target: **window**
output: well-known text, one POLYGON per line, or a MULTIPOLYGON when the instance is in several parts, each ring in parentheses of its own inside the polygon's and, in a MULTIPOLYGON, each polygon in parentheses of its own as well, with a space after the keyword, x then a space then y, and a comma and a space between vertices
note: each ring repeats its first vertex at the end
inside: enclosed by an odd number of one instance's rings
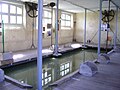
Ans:
MULTIPOLYGON (((43 12, 43 23, 42 21, 43 25, 43 26, 45 29, 43 32, 43 33, 49 31, 51 31, 51 28, 47 27, 50 26, 52 20, 51 15, 51 11, 49 10, 44 9, 43 12)), ((37 19, 36 22, 36 26, 38 29, 38 17, 35 19, 37 19)))
POLYGON ((62 64, 60 67, 60 75, 63 76, 69 73, 70 71, 70 63, 64 63, 66 64, 62 64))
POLYGON ((50 72, 52 71, 50 70, 43 72, 42 75, 42 86, 47 85, 50 81, 51 83, 52 77, 52 76, 50 72))
POLYGON ((61 29, 70 29, 71 27, 71 14, 66 13, 62 13, 61 16, 61 29))
POLYGON ((7 26, 11 26, 9 27, 14 26, 19 26, 23 25, 23 6, 19 4, 14 4, 2 2, 0 2, 1 3, 0 6, 0 23, 2 19, 3 21, 6 25, 7 26))

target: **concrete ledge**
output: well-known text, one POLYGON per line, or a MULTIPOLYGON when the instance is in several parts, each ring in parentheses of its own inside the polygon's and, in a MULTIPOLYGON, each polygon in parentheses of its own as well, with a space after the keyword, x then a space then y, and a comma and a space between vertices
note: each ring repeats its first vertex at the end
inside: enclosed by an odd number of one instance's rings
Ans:
POLYGON ((22 83, 6 75, 5 76, 5 80, 19 87, 24 88, 34 88, 32 86, 25 83, 22 83))

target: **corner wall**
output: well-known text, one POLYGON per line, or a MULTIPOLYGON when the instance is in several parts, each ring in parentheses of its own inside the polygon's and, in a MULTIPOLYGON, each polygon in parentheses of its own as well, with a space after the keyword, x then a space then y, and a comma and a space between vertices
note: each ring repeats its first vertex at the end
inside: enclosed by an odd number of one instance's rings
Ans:
MULTIPOLYGON (((96 44, 98 43, 97 39, 98 41, 98 28, 99 22, 98 24, 99 18, 99 13, 98 11, 95 13, 87 11, 87 19, 86 24, 87 22, 86 28, 87 26, 86 31, 86 40, 91 40, 92 38, 92 42, 90 42, 96 44)), ((84 12, 76 14, 76 30, 75 37, 78 43, 79 42, 84 42, 84 12)), ((110 23, 111 30, 109 32, 109 36, 112 37, 112 41, 111 42, 107 42, 112 45, 113 43, 114 36, 112 35, 114 35, 113 32, 115 31, 115 27, 116 23, 115 21, 116 17, 114 17, 114 18, 110 23)), ((106 31, 101 31, 101 44, 105 44, 106 42, 107 36, 106 31)), ((120 11, 119 13, 118 27, 119 25, 118 29, 120 29, 120 11)), ((120 34, 120 30, 118 30, 118 35, 118 39, 120 39, 120 35, 119 34, 120 34)))

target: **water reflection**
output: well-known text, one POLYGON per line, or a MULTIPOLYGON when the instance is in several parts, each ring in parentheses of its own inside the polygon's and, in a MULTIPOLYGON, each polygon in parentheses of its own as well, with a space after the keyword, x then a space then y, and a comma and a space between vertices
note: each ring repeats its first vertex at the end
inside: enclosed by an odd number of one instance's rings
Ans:
MULTIPOLYGON (((65 76, 78 69, 80 64, 81 63, 86 61, 87 60, 94 60, 97 56, 96 51, 86 50, 77 50, 79 51, 70 52, 66 54, 59 58, 48 58, 43 60, 42 73, 42 82, 43 90, 53 90, 47 86, 49 85, 49 84, 65 76)), ((9 76, 10 76, 16 79, 22 83, 27 83, 33 86, 34 88, 31 90, 36 90, 37 84, 37 74, 36 70, 37 72, 36 62, 32 62, 30 63, 29 63, 13 67, 5 69, 5 73, 9 76)))

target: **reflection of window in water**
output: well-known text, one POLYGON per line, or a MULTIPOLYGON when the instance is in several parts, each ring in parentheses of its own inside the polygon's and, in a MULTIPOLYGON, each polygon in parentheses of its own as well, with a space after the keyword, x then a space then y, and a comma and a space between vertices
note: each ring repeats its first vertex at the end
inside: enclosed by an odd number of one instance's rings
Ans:
POLYGON ((50 81, 51 83, 51 77, 52 79, 51 73, 50 73, 47 71, 46 71, 42 73, 42 86, 43 86, 49 83, 50 81))
POLYGON ((70 61, 69 63, 61 64, 60 69, 60 75, 63 76, 70 72, 70 61))

